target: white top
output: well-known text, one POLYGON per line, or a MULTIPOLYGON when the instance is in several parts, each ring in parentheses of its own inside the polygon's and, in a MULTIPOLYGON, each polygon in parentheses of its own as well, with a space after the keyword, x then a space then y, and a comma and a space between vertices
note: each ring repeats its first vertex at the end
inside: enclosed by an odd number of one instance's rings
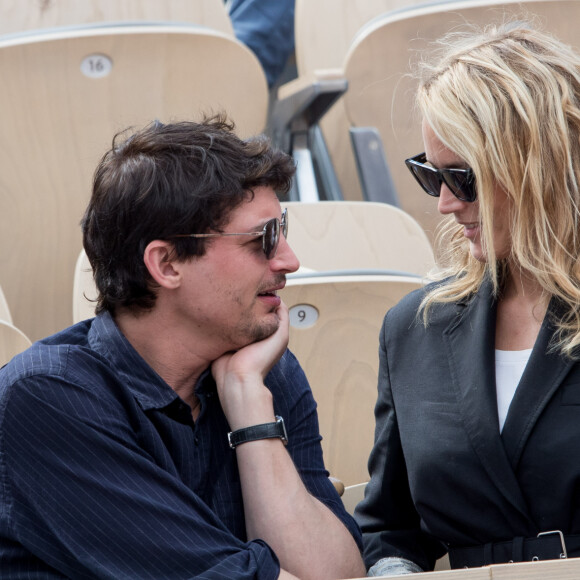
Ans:
POLYGON ((496 391, 500 432, 502 431, 509 408, 517 387, 530 356, 532 349, 521 350, 517 351, 507 351, 495 349, 495 356, 496 378, 496 391))

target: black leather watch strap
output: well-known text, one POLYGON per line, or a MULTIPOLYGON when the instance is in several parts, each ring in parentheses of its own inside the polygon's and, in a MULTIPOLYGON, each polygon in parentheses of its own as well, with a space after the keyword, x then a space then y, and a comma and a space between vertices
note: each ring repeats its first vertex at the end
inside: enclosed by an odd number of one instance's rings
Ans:
POLYGON ((231 448, 234 449, 239 445, 248 442, 262 439, 273 438, 280 438, 286 446, 288 441, 287 434, 283 418, 276 415, 276 422, 260 424, 244 428, 228 433, 228 441, 231 448))

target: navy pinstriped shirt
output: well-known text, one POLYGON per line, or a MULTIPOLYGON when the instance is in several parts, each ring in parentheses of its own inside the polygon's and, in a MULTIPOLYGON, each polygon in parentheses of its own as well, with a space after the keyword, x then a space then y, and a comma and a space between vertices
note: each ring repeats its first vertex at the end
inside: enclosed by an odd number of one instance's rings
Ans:
MULTIPOLYGON (((264 541, 246 541, 242 499, 236 456, 227 443, 228 424, 222 411, 212 377, 206 371, 195 388, 202 407, 195 425, 188 407, 133 349, 108 314, 78 324, 36 344, 0 370, 0 578, 41 580, 59 578, 88 579, 276 579, 280 571, 276 556, 264 541)), ((327 505, 350 530, 360 547, 360 533, 353 519, 346 514, 323 466, 315 404, 303 372, 288 351, 267 377, 266 383, 274 395, 275 412, 284 418, 289 436, 288 449, 309 491, 327 505)))

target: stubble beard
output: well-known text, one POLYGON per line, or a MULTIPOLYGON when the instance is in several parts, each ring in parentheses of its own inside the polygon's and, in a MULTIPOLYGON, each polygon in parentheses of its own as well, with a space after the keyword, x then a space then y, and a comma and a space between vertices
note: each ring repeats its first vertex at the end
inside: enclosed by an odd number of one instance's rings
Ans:
POLYGON ((271 314, 275 316, 275 320, 257 322, 250 324, 244 329, 249 343, 257 342, 265 339, 271 336, 278 330, 280 323, 279 319, 273 310, 271 314))

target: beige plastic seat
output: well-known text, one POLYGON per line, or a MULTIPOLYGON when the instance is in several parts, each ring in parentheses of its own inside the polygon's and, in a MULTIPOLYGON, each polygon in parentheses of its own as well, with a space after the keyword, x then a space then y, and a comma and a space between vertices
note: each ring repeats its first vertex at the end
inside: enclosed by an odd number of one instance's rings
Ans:
POLYGON ((74 272, 72 300, 73 310, 73 324, 95 316, 96 299, 98 294, 95 285, 91 266, 83 248, 80 253, 76 262, 74 272))
POLYGON ((0 367, 10 361, 13 357, 27 349, 31 344, 31 342, 27 336, 20 330, 8 322, 0 319, 0 367))
POLYGON ((287 286, 279 293, 290 310, 290 336, 289 347, 297 357, 305 372, 318 405, 318 412, 325 464, 331 475, 338 478, 348 487, 368 480, 367 461, 372 448, 374 433, 374 408, 377 396, 378 356, 379 333, 385 313, 407 293, 422 286, 421 279, 408 276, 362 275, 358 276, 332 276, 288 279, 287 286))
POLYGON ((351 125, 358 127, 376 126, 382 138, 387 160, 403 209, 415 217, 427 232, 432 232, 440 220, 436 207, 436 200, 428 197, 417 185, 404 164, 404 159, 423 151, 421 120, 413 105, 416 83, 409 75, 411 62, 432 42, 447 32, 467 22, 482 25, 513 16, 524 19, 537 16, 544 29, 580 49, 577 23, 580 18, 580 2, 573 0, 531 0, 519 2, 469 0, 425 5, 383 15, 368 24, 355 39, 345 60, 344 69, 349 85, 344 102, 351 125))
MULTIPOLYGON (((280 88, 280 97, 286 97, 294 92, 307 81, 343 76, 343 62, 352 41, 361 27, 380 14, 409 5, 423 4, 425 0, 296 0, 295 13, 295 44, 298 79, 280 88)), ((343 99, 339 99, 337 103, 325 114, 320 123, 344 198, 348 200, 363 200, 349 137, 349 125, 344 107, 343 99)))
POLYGON ((12 318, 9 307, 8 305, 1 286, 0 287, 0 320, 5 322, 12 323, 12 318))
POLYGON ((0 34, 18 33, 29 30, 68 26, 77 26, 91 24, 102 24, 121 21, 142 22, 178 22, 199 24, 233 36, 232 25, 222 0, 62 0, 2 0, 2 17, 0 21, 0 34))
POLYGON ((435 267, 432 247, 424 231, 414 219, 404 212, 388 204, 357 201, 327 201, 318 203, 288 202, 282 204, 288 208, 289 220, 289 243, 301 262, 301 266, 315 271, 356 270, 374 269, 400 271, 424 276, 435 267))
POLYGON ((199 120, 203 114, 225 110, 236 123, 239 135, 246 136, 262 132, 266 121, 268 93, 265 77, 259 62, 251 51, 232 37, 192 25, 142 25, 101 27, 33 34, 0 40, 0 75, 4 88, 0 93, 0 109, 4 115, 0 136, 0 154, 5 168, 0 191, 0 211, 2 215, 0 269, 5 274, 2 284, 15 324, 34 340, 62 329, 71 323, 71 302, 74 266, 81 247, 80 221, 90 196, 93 172, 101 156, 109 148, 114 134, 129 126, 142 126, 152 121, 199 120))
POLYGON ((349 514, 353 515, 356 507, 364 497, 364 493, 368 482, 364 482, 356 484, 345 487, 344 491, 341 497, 344 506, 346 510, 349 514))

